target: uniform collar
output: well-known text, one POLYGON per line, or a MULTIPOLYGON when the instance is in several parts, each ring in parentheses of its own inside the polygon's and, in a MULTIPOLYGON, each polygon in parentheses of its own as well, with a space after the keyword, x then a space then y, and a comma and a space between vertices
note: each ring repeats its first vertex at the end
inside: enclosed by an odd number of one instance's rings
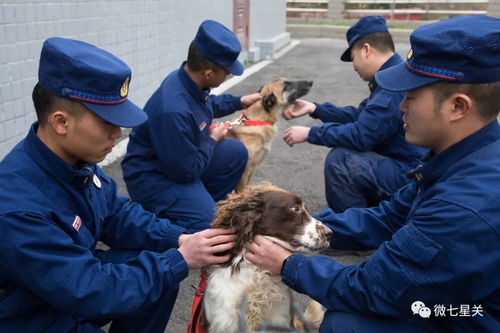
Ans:
POLYGON ((178 72, 178 76, 180 80, 188 92, 196 99, 204 103, 208 100, 210 89, 202 89, 192 80, 184 69, 184 64, 185 66, 186 62, 183 62, 178 72))
POLYGON ((86 188, 91 182, 96 169, 96 164, 90 163, 78 162, 78 168, 74 168, 51 150, 44 144, 36 134, 38 127, 38 122, 35 122, 31 127, 25 140, 24 145, 26 151, 31 158, 43 169, 57 179, 61 180, 62 182, 69 183, 79 188, 86 188))
POLYGON ((438 179, 458 161, 462 159, 467 155, 495 141, 500 139, 500 127, 497 121, 494 121, 468 137, 455 144, 438 154, 430 152, 424 157, 419 165, 409 173, 409 177, 414 177, 418 183, 429 183, 434 182, 438 179))
MULTIPOLYGON (((393 53, 395 54, 389 58, 380 68, 378 72, 386 69, 403 62, 403 59, 397 53, 393 53)), ((375 75, 372 80, 369 81, 368 86, 370 90, 372 94, 378 86, 375 80, 375 75)))

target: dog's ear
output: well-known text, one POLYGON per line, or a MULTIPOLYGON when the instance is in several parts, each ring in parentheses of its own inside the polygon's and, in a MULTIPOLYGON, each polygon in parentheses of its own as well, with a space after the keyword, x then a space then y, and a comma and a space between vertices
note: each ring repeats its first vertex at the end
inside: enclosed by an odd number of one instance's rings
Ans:
POLYGON ((270 93, 272 94, 267 95, 262 98, 262 104, 264 108, 267 112, 270 112, 271 108, 276 104, 277 100, 276 95, 275 97, 274 93, 270 93))
POLYGON ((252 240, 255 234, 257 223, 261 221, 265 205, 263 193, 255 191, 250 187, 241 193, 229 195, 228 199, 217 202, 217 211, 215 219, 212 223, 212 227, 219 228, 235 228, 237 235, 236 244, 232 251, 234 253, 240 253, 244 248, 246 243, 252 240))

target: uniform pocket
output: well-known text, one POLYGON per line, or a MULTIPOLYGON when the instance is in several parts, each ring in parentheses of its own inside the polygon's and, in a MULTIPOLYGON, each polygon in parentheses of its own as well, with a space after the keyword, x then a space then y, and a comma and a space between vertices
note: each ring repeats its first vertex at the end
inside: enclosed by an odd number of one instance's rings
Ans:
POLYGON ((412 224, 407 224, 396 232, 393 236, 391 241, 385 242, 373 256, 366 261, 365 267, 374 280, 376 280, 393 298, 398 298, 421 278, 423 273, 442 249, 440 245, 431 239, 412 224))
POLYGON ((441 251, 442 247, 422 232, 411 223, 406 225, 393 235, 392 239, 399 248, 406 256, 408 260, 412 261, 418 265, 424 267, 430 264, 434 257, 441 251))

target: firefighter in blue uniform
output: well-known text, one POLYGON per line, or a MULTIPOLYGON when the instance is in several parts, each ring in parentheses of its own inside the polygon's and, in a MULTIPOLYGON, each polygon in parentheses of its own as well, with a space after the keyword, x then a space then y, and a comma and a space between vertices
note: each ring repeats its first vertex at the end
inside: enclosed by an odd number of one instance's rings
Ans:
POLYGON ((210 88, 219 86, 229 74, 239 75, 243 74, 243 65, 237 60, 241 47, 237 37, 223 25, 215 21, 206 20, 200 26, 196 35, 189 48, 188 58, 179 69, 170 73, 147 103, 144 109, 150 119, 132 131, 127 149, 127 153, 122 163, 123 174, 131 199, 139 203, 146 209, 161 217, 165 217, 189 231, 202 230, 209 227, 214 215, 216 201, 223 199, 232 191, 238 182, 245 167, 248 157, 247 150, 240 141, 233 139, 223 139, 228 130, 223 126, 211 128, 213 118, 225 116, 245 107, 260 99, 259 93, 239 97, 227 94, 216 96, 210 94, 210 88))
POLYGON ((413 181, 395 193, 391 199, 373 208, 353 208, 339 214, 327 208, 316 217, 334 230, 330 246, 340 249, 378 249, 372 256, 359 265, 344 265, 328 257, 321 256, 309 257, 291 253, 262 237, 256 237, 246 258, 275 274, 281 274, 283 281, 297 291, 308 294, 328 308, 319 332, 500 332, 500 127, 497 120, 500 102, 500 19, 481 15, 452 18, 415 29, 410 38, 411 48, 406 62, 377 73, 376 80, 384 89, 407 92, 400 108, 404 111, 404 125, 407 141, 431 150, 411 173, 413 181))
POLYGON ((290 119, 307 114, 324 122, 321 126, 306 127, 302 126, 293 126, 284 131, 283 138, 290 146, 304 142, 325 146, 333 148, 326 157, 324 170, 326 199, 330 208, 339 213, 351 207, 367 207, 375 205, 380 201, 389 197, 392 193, 409 182, 405 174, 414 167, 426 150, 412 145, 405 140, 402 125, 402 115, 398 107, 404 94, 383 89, 375 82, 374 77, 377 72, 402 63, 401 57, 394 52, 394 45, 383 16, 368 16, 361 19, 347 31, 346 37, 349 45, 341 57, 341 61, 352 62, 354 69, 362 79, 369 82, 370 96, 362 101, 358 107, 350 106, 341 107, 330 103, 318 104, 303 100, 296 101, 294 109, 284 111, 284 117, 290 119))
POLYGON ((39 69, 39 83, 34 87, 33 98, 38 120, 31 127, 28 134, 0 163, 0 332, 104 332, 99 327, 113 320, 109 332, 164 332, 178 292, 179 282, 188 275, 188 269, 228 260, 213 253, 233 247, 231 230, 208 230, 195 234, 185 234, 185 229, 157 217, 126 198, 117 196, 117 184, 95 164, 104 159, 121 135, 121 127, 137 126, 147 119, 147 115, 127 99, 131 72, 127 65, 110 53, 84 42, 61 38, 50 38, 43 43, 39 69), (109 245, 109 251, 95 249, 99 239, 109 245))

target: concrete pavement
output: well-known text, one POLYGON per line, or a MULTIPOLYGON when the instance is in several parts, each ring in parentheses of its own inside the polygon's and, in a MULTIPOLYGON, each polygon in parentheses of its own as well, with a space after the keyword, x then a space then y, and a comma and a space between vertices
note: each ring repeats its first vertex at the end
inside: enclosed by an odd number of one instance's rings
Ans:
MULTIPOLYGON (((257 91, 263 83, 282 77, 292 80, 314 80, 313 89, 304 99, 316 102, 332 102, 339 105, 358 105, 361 100, 368 95, 369 91, 366 83, 362 81, 352 69, 351 63, 342 63, 339 58, 346 46, 345 40, 312 38, 301 40, 298 45, 275 61, 271 62, 227 91, 232 94, 241 95, 257 91)), ((297 194, 303 198, 311 213, 316 213, 327 206, 324 196, 323 173, 323 165, 328 149, 306 143, 288 147, 281 138, 282 131, 292 125, 312 126, 321 122, 308 116, 290 121, 281 120, 278 124, 279 131, 273 142, 271 151, 252 179, 252 183, 257 183, 265 180, 297 194)), ((166 332, 171 333, 185 332, 190 314, 190 308, 194 293, 190 285, 197 285, 199 272, 195 270, 190 272, 189 277, 183 281, 175 307, 166 332)), ((115 179, 119 186, 119 193, 127 195, 118 160, 106 167, 105 171, 115 179)), ((367 255, 355 255, 351 253, 338 251, 331 255, 344 264, 360 263, 367 255)), ((397 50, 403 57, 409 49, 409 44, 397 44, 397 50)), ((307 297, 298 295, 298 302, 304 305, 307 301, 307 297)))

